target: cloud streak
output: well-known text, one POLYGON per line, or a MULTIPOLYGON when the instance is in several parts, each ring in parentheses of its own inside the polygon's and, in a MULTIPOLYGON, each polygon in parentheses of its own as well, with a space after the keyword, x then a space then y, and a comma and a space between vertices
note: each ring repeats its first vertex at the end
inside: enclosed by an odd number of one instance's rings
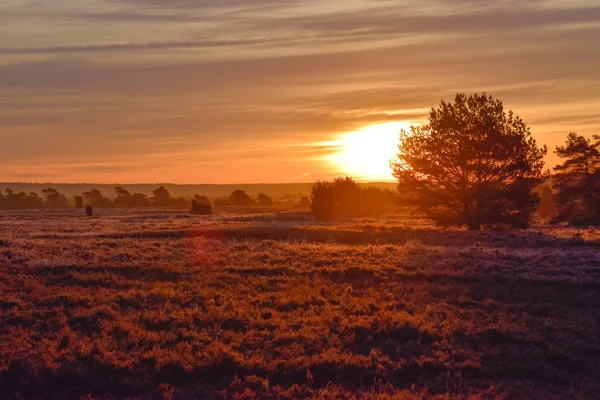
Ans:
POLYGON ((538 0, 526 3, 514 1, 430 0, 422 2, 370 0, 320 2, 316 1, 232 0, 224 1, 58 0, 52 3, 38 0, 13 0, 0 6, 0 159, 13 168, 1 168, 6 179, 32 178, 31 165, 61 166, 54 175, 65 181, 80 179, 82 171, 86 171, 99 181, 139 181, 151 176, 163 181, 189 180, 185 172, 209 167, 211 173, 202 175, 203 181, 283 181, 302 176, 311 162, 312 179, 329 176, 328 166, 318 160, 336 149, 315 146, 361 126, 391 121, 419 122, 426 118, 428 109, 457 91, 488 91, 497 96, 529 122, 538 140, 556 146, 566 131, 575 130, 585 134, 597 133, 600 85, 600 42, 600 8, 592 1, 567 2, 538 0), (88 162, 99 169, 80 171, 74 166, 88 162), (127 165, 120 171, 108 166, 102 179, 102 165, 127 165))

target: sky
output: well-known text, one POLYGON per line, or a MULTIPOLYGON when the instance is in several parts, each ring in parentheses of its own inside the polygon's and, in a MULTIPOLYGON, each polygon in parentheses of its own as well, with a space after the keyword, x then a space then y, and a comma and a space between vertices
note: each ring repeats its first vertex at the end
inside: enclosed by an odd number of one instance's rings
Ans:
MULTIPOLYGON (((430 108, 442 99, 451 100, 456 92, 489 92, 523 118, 540 144, 549 145, 548 168, 558 162, 551 149, 563 141, 571 130, 587 136, 600 133, 600 0, 591 0, 153 0, 1 0, 0 5, 0 181, 127 183, 227 183, 308 182, 352 173, 341 160, 360 153, 361 143, 380 143, 375 138, 383 129, 371 129, 372 125, 396 128, 425 122, 430 108), (348 152, 343 139, 358 132, 363 135, 348 152)), ((358 179, 393 179, 380 173, 358 179)))

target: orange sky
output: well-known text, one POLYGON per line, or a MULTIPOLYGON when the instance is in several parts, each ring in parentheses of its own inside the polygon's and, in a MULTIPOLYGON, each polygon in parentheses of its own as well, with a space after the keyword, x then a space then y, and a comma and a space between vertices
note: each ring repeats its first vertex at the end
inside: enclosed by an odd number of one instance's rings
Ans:
MULTIPOLYGON (((501 99, 528 123, 539 142, 553 148, 572 130, 590 136, 600 130, 600 5, 596 0, 427 0, 421 1, 343 0, 1 0, 0 5, 0 181, 226 183, 311 181, 353 172, 336 163, 341 134, 388 122, 419 123, 442 98, 451 99, 456 91, 486 91, 501 99)), ((557 161, 549 154, 549 167, 557 161)), ((367 129, 374 136, 380 131, 367 129)))

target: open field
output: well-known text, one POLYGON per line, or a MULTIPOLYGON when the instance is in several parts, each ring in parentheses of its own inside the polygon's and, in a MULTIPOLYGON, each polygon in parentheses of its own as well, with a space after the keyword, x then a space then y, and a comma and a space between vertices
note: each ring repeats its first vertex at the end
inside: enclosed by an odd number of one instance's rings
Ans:
POLYGON ((240 398, 419 398, 541 398, 594 399, 600 395, 600 235, 559 227, 535 226, 528 231, 501 233, 440 230, 419 219, 397 216, 381 219, 359 219, 321 225, 304 212, 224 211, 208 217, 193 216, 181 211, 157 210, 100 211, 96 217, 84 218, 78 210, 59 212, 9 212, 0 214, 0 398, 240 398))

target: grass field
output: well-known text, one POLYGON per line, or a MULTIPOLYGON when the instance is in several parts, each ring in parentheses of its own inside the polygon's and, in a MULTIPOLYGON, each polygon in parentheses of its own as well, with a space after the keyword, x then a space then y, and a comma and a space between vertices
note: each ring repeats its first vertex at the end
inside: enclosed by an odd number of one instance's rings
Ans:
POLYGON ((208 217, 192 216, 182 211, 156 210, 101 211, 91 219, 74 210, 60 212, 0 213, 0 398, 103 398, 191 399, 196 398, 407 398, 592 399, 600 397, 600 235, 559 227, 535 226, 527 231, 499 233, 436 229, 422 219, 396 215, 383 219, 358 219, 320 225, 303 211, 223 211, 208 217))

